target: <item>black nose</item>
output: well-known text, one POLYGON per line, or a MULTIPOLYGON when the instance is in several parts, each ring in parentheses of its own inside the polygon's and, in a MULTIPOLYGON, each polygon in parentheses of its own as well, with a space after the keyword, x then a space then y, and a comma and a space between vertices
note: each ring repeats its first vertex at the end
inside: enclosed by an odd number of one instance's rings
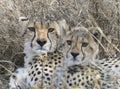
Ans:
POLYGON ((42 48, 43 44, 44 46, 47 41, 45 40, 37 40, 37 42, 42 48))
POLYGON ((78 53, 71 52, 71 55, 75 58, 80 54, 78 53))

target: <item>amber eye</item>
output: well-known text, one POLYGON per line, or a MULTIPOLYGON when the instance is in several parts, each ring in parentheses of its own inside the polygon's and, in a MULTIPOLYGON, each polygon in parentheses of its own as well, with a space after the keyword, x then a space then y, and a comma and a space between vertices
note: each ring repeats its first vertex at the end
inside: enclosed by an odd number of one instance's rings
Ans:
POLYGON ((70 45, 72 44, 72 41, 71 40, 67 40, 67 44, 70 45))
POLYGON ((87 47, 88 45, 88 43, 87 42, 83 42, 82 45, 82 47, 87 47))
POLYGON ((49 27, 48 32, 52 32, 56 29, 53 28, 50 28, 49 27))

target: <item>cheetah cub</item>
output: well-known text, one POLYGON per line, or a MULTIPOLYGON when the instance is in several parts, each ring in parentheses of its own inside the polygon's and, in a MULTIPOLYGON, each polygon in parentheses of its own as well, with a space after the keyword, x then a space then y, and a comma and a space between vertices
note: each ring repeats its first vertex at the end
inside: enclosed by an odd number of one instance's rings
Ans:
POLYGON ((95 89, 93 88, 100 89, 119 89, 118 85, 116 82, 118 81, 108 73, 102 70, 101 71, 101 66, 99 69, 99 67, 96 63, 96 58, 99 52, 99 45, 95 38, 92 36, 94 36, 97 38, 101 37, 100 32, 93 29, 92 29, 88 31, 87 28, 82 28, 84 27, 75 29, 68 33, 64 40, 64 44, 66 49, 62 51, 64 51, 64 55, 65 59, 64 64, 65 65, 57 67, 56 71, 54 75, 54 83, 57 89, 72 89, 76 88, 81 89, 95 89), (92 33, 94 34, 90 34, 89 31, 92 33))
MULTIPOLYGON (((65 29, 69 29, 69 27, 64 19, 59 21, 53 21, 42 23, 44 22, 34 22, 33 26, 29 26, 28 24, 28 30, 27 28, 28 34, 25 35, 28 35, 25 40, 24 53, 26 54, 25 57, 25 68, 26 74, 27 74, 25 78, 21 76, 17 78, 20 78, 20 82, 16 83, 15 86, 21 85, 21 81, 23 81, 26 77, 27 81, 26 83, 32 88, 34 88, 35 87, 37 83, 43 87, 47 87, 51 86, 52 76, 55 69, 57 65, 61 65, 63 60, 63 55, 61 51, 61 41, 64 37, 65 33, 65 29), (41 82, 43 83, 40 83, 41 82)), ((11 77, 10 80, 10 84, 13 80, 17 82, 16 80, 11 77)), ((24 86, 18 86, 21 88, 24 86)), ((16 76, 19 75, 21 74, 16 74, 16 76)))

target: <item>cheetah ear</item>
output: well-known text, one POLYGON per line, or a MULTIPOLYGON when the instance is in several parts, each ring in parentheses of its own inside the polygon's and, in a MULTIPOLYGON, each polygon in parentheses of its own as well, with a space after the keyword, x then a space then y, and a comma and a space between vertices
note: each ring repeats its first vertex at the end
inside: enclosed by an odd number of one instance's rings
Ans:
POLYGON ((61 37, 62 37, 66 36, 67 32, 70 32, 71 30, 70 26, 68 25, 65 19, 61 19, 63 20, 59 20, 58 23, 59 24, 61 37))
POLYGON ((19 23, 21 27, 21 33, 23 38, 25 34, 26 34, 28 25, 29 23, 29 19, 26 17, 19 17, 19 23))
POLYGON ((22 27, 26 27, 28 25, 29 19, 26 17, 19 17, 19 22, 22 27))
POLYGON ((100 42, 102 39, 103 33, 101 29, 98 27, 91 27, 90 26, 89 31, 92 35, 93 33, 93 37, 96 42, 98 41, 96 40, 97 38, 100 42))

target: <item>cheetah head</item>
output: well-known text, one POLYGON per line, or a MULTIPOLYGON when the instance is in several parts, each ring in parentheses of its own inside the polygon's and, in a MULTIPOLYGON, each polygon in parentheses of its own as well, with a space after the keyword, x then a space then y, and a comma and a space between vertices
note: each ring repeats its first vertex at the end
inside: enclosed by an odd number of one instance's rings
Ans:
POLYGON ((82 28, 76 28, 72 30, 74 31, 69 32, 65 39, 65 43, 67 47, 66 48, 68 49, 65 49, 66 53, 64 53, 67 60, 66 61, 67 64, 70 65, 86 64, 87 64, 93 60, 94 59, 95 59, 99 52, 99 45, 97 41, 94 37, 99 38, 101 38, 100 32, 96 29, 98 28, 90 28, 89 30, 85 28, 81 27, 82 28))
POLYGON ((64 30, 69 28, 69 27, 66 22, 65 20, 60 20, 58 21, 42 22, 35 21, 34 24, 30 26, 28 24, 28 31, 30 34, 30 35, 25 43, 27 43, 27 45, 29 44, 31 49, 35 52, 44 52, 42 53, 47 52, 52 52, 56 50, 60 45, 61 44, 61 40, 66 33, 64 32, 67 30, 64 30))

